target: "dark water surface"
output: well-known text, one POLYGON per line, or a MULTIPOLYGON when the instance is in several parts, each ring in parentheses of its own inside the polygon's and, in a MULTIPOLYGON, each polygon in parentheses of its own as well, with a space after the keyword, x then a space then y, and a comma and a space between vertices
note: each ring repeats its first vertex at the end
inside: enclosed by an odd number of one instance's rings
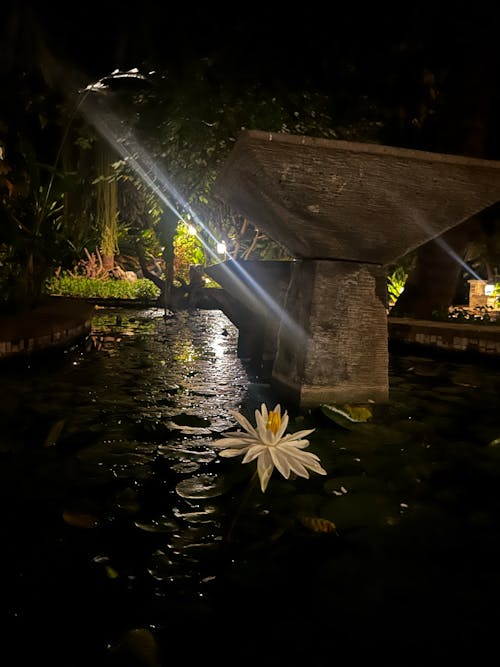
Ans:
POLYGON ((347 427, 330 421, 320 409, 291 413, 290 431, 314 427, 309 450, 319 455, 327 476, 285 480, 275 471, 265 494, 249 484, 256 464, 220 458, 211 443, 222 432, 236 428, 228 410, 239 409, 251 419, 263 400, 272 408, 277 401, 265 380, 254 376, 236 354, 237 331, 220 311, 199 311, 164 318, 162 311, 102 310, 95 317, 92 336, 82 347, 1 370, 0 444, 2 639, 0 665, 147 666, 178 664, 401 665, 490 664, 489 653, 496 655, 500 599, 500 373, 496 365, 391 354, 390 402, 374 408, 372 421, 347 427))

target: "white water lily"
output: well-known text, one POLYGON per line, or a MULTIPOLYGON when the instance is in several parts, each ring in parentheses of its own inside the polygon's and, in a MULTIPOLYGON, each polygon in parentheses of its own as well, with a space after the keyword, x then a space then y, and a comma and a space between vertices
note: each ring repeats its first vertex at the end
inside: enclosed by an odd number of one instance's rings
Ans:
POLYGON ((256 427, 253 427, 243 415, 235 411, 229 411, 243 428, 244 432, 240 430, 231 433, 223 434, 223 438, 214 442, 213 446, 223 448, 219 456, 226 457, 244 456, 242 463, 247 463, 257 459, 257 471, 260 481, 261 489, 264 493, 275 467, 287 480, 292 472, 300 477, 309 478, 309 470, 323 475, 327 473, 322 467, 318 456, 310 452, 302 451, 309 445, 309 441, 304 438, 316 429, 303 430, 285 435, 289 420, 287 412, 281 413, 281 405, 277 405, 269 413, 267 407, 263 402, 260 410, 255 410, 256 427))

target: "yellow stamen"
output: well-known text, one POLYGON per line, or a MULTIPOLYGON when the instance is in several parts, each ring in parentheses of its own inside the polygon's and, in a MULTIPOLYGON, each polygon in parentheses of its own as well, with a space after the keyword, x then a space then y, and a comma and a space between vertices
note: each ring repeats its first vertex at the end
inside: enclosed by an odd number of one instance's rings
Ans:
POLYGON ((272 411, 269 414, 268 419, 266 425, 266 429, 271 431, 275 435, 279 428, 281 424, 281 418, 280 413, 272 411))

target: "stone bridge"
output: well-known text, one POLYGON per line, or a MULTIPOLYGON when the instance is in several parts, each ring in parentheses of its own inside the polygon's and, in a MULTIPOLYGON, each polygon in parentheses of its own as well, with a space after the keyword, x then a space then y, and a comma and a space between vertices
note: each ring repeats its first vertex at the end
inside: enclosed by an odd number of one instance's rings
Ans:
POLYGON ((276 389, 301 408, 328 403, 386 402, 388 398, 387 265, 500 200, 500 162, 384 146, 247 130, 240 135, 215 185, 219 194, 230 205, 287 250, 294 259, 289 262, 223 262, 206 270, 241 305, 236 322, 242 343, 240 351, 256 345, 272 356, 272 381, 276 389))

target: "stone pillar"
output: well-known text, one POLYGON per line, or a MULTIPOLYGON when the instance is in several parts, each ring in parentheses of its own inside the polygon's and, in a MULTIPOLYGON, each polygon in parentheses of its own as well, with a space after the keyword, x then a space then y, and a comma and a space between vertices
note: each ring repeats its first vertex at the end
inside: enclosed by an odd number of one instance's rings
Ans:
POLYGON ((249 359, 254 369, 260 369, 264 363, 269 366, 275 359, 277 335, 281 319, 286 316, 282 310, 289 281, 291 262, 284 260, 229 260, 207 268, 205 272, 223 288, 230 297, 223 307, 225 313, 237 327, 239 331, 238 342, 238 357, 249 359))
POLYGON ((488 298, 485 292, 486 280, 476 280, 470 279, 472 280, 468 280, 469 286, 469 299, 468 304, 470 308, 484 307, 488 305, 488 298))
POLYGON ((387 402, 389 393, 388 376, 387 275, 382 266, 348 261, 303 259, 293 262, 289 287, 285 304, 286 318, 282 319, 278 333, 277 352, 272 371, 272 385, 300 407, 318 406, 323 403, 345 403, 387 402))

